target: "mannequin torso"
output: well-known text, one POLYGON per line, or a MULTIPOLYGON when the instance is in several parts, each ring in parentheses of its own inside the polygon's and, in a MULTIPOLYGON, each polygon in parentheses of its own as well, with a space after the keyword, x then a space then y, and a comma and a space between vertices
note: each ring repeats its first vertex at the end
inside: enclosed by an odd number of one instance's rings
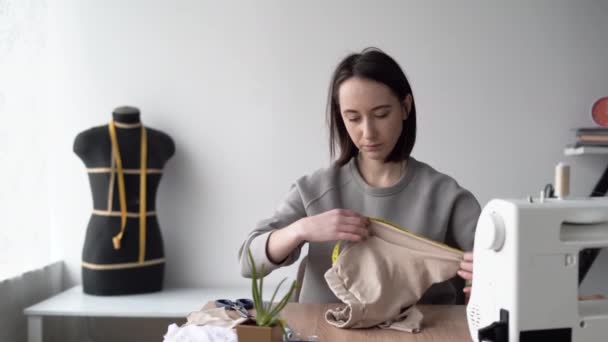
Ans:
POLYGON ((132 107, 120 107, 113 112, 114 129, 123 172, 125 200, 123 209, 120 200, 120 182, 116 155, 113 151, 111 134, 108 125, 94 127, 79 134, 74 141, 74 151, 84 163, 87 169, 93 197, 93 213, 89 222, 82 255, 83 285, 84 291, 91 294, 106 295, 137 293, 157 291, 161 289, 164 269, 164 254, 161 234, 156 217, 155 206, 156 192, 161 179, 163 167, 175 152, 173 140, 167 134, 151 128, 142 129, 139 110, 132 107), (145 220, 141 223, 140 205, 142 201, 140 195, 141 173, 142 131, 147 137, 145 184, 145 220), (113 239, 121 230, 121 209, 126 210, 126 219, 119 247, 113 246, 113 239))

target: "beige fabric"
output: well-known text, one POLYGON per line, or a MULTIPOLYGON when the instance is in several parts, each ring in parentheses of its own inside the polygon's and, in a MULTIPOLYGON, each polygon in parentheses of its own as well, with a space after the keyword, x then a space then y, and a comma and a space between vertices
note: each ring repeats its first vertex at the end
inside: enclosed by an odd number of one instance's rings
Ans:
POLYGON ((187 322, 182 326, 195 325, 210 325, 222 327, 232 328, 248 319, 240 317, 235 319, 229 316, 225 308, 220 307, 216 308, 202 309, 195 312, 191 312, 187 317, 187 322))
POLYGON ((378 325, 378 327, 385 329, 399 330, 404 332, 417 333, 421 330, 421 326, 423 315, 416 306, 411 306, 400 314, 392 319, 384 322, 378 325))
POLYGON ((204 309, 188 314, 186 323, 180 326, 174 323, 168 326, 167 332, 164 336, 163 342, 204 342, 208 341, 217 342, 237 342, 237 336, 233 328, 245 320, 244 318, 233 319, 228 313, 224 307, 214 308, 204 309))
POLYGON ((344 247, 335 263, 324 275, 330 289, 345 305, 335 309, 331 309, 326 312, 326 321, 339 328, 365 328, 377 326, 385 328, 414 332, 419 331, 423 315, 413 306, 432 284, 447 280, 455 276, 463 256, 463 252, 404 231, 377 220, 372 220, 370 226, 370 237, 362 242, 352 243, 344 247))

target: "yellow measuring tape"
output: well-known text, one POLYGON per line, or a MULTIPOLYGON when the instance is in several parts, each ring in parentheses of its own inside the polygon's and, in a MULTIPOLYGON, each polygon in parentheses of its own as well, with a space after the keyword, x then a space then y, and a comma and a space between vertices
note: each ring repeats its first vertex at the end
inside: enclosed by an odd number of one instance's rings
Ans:
POLYGON ((341 241, 337 241, 332 251, 332 257, 331 255, 332 261, 332 265, 334 265, 337 261, 340 251, 340 249, 341 241))
MULTIPOLYGON (((459 253, 463 253, 463 251, 452 247, 446 244, 435 241, 423 236, 410 231, 395 224, 391 222, 379 218, 369 217, 370 221, 374 221, 385 224, 389 227, 397 230, 402 233, 404 233, 416 238, 424 240, 439 247, 448 249, 459 253)), ((332 251, 332 266, 336 263, 339 256, 340 252, 341 241, 337 241, 332 251)))
MULTIPOLYGON (((147 168, 147 133, 145 128, 142 124, 141 129, 141 142, 140 165, 140 183, 139 238, 139 253, 138 262, 143 263, 145 259, 146 239, 146 200, 147 176, 146 172, 147 168)), ((115 124, 113 120, 108 124, 111 141, 113 154, 116 161, 118 177, 119 195, 121 214, 121 228, 119 233, 112 239, 115 251, 121 248, 121 242, 126 226, 127 219, 126 196, 124 177, 124 172, 116 132, 115 124)))

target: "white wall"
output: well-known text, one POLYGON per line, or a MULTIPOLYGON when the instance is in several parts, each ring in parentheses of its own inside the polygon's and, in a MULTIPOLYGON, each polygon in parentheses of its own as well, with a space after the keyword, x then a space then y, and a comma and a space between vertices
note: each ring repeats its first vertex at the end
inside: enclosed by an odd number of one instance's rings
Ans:
POLYGON ((46 69, 48 16, 46 2, 42 0, 0 0, 0 176, 2 180, 0 191, 0 216, 2 220, 0 227, 0 280, 19 275, 25 270, 32 270, 48 263, 50 250, 48 217, 51 206, 48 200, 48 166, 47 162, 48 132, 44 104, 45 94, 44 73, 46 69))
MULTIPOLYGON (((168 132, 176 141, 177 153, 167 166, 157 204, 168 259, 167 276, 168 286, 207 286, 247 284, 240 276, 236 255, 240 243, 256 221, 269 215, 296 178, 328 164, 324 113, 327 87, 332 70, 342 56, 370 45, 380 47, 397 59, 412 82, 418 111, 419 136, 413 155, 449 174, 474 193, 482 204, 495 197, 522 197, 537 192, 552 179, 553 166, 562 159, 572 162, 574 195, 587 195, 608 161, 604 156, 562 157, 563 146, 573 141, 575 127, 592 125, 589 108, 595 99, 608 94, 608 7, 605 1, 418 1, 340 1, 244 1, 240 2, 182 1, 82 1, 51 2, 53 27, 48 40, 53 53, 50 72, 47 134, 50 177, 52 257, 66 259, 70 282, 80 282, 79 258, 91 207, 90 191, 83 164, 72 152, 73 139, 79 131, 108 122, 112 108, 126 104, 140 107, 146 125, 168 132)), ((276 272, 272 280, 294 269, 276 272)))

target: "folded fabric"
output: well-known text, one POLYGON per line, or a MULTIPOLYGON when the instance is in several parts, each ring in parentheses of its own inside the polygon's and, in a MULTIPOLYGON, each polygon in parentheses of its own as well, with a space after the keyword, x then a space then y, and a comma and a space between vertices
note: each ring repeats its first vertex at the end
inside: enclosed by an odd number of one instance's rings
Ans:
POLYGON ((234 319, 228 315, 227 311, 224 307, 215 308, 203 309, 195 312, 191 312, 187 317, 187 321, 184 326, 195 324, 193 325, 211 325, 232 328, 241 323, 247 320, 245 318, 241 317, 234 319))
POLYGON ((456 275, 463 256, 462 251, 417 235, 388 222, 372 218, 369 228, 370 236, 364 241, 349 244, 343 248, 334 264, 324 275, 330 290, 345 304, 327 311, 325 317, 328 323, 340 328, 360 328, 377 327, 418 333, 423 318, 422 313, 414 306, 432 284, 448 280, 456 275))
POLYGON ((175 323, 170 325, 167 332, 164 337, 164 342, 204 342, 209 341, 232 342, 237 342, 237 336, 233 329, 237 325, 245 321, 245 318, 234 319, 228 315, 224 307, 205 309, 190 313, 187 317, 187 322, 179 328, 175 323))
POLYGON ((175 324, 171 324, 168 329, 163 341, 166 342, 237 342, 237 337, 235 332, 231 329, 224 327, 209 325, 200 326, 198 325, 191 325, 179 327, 175 324))

